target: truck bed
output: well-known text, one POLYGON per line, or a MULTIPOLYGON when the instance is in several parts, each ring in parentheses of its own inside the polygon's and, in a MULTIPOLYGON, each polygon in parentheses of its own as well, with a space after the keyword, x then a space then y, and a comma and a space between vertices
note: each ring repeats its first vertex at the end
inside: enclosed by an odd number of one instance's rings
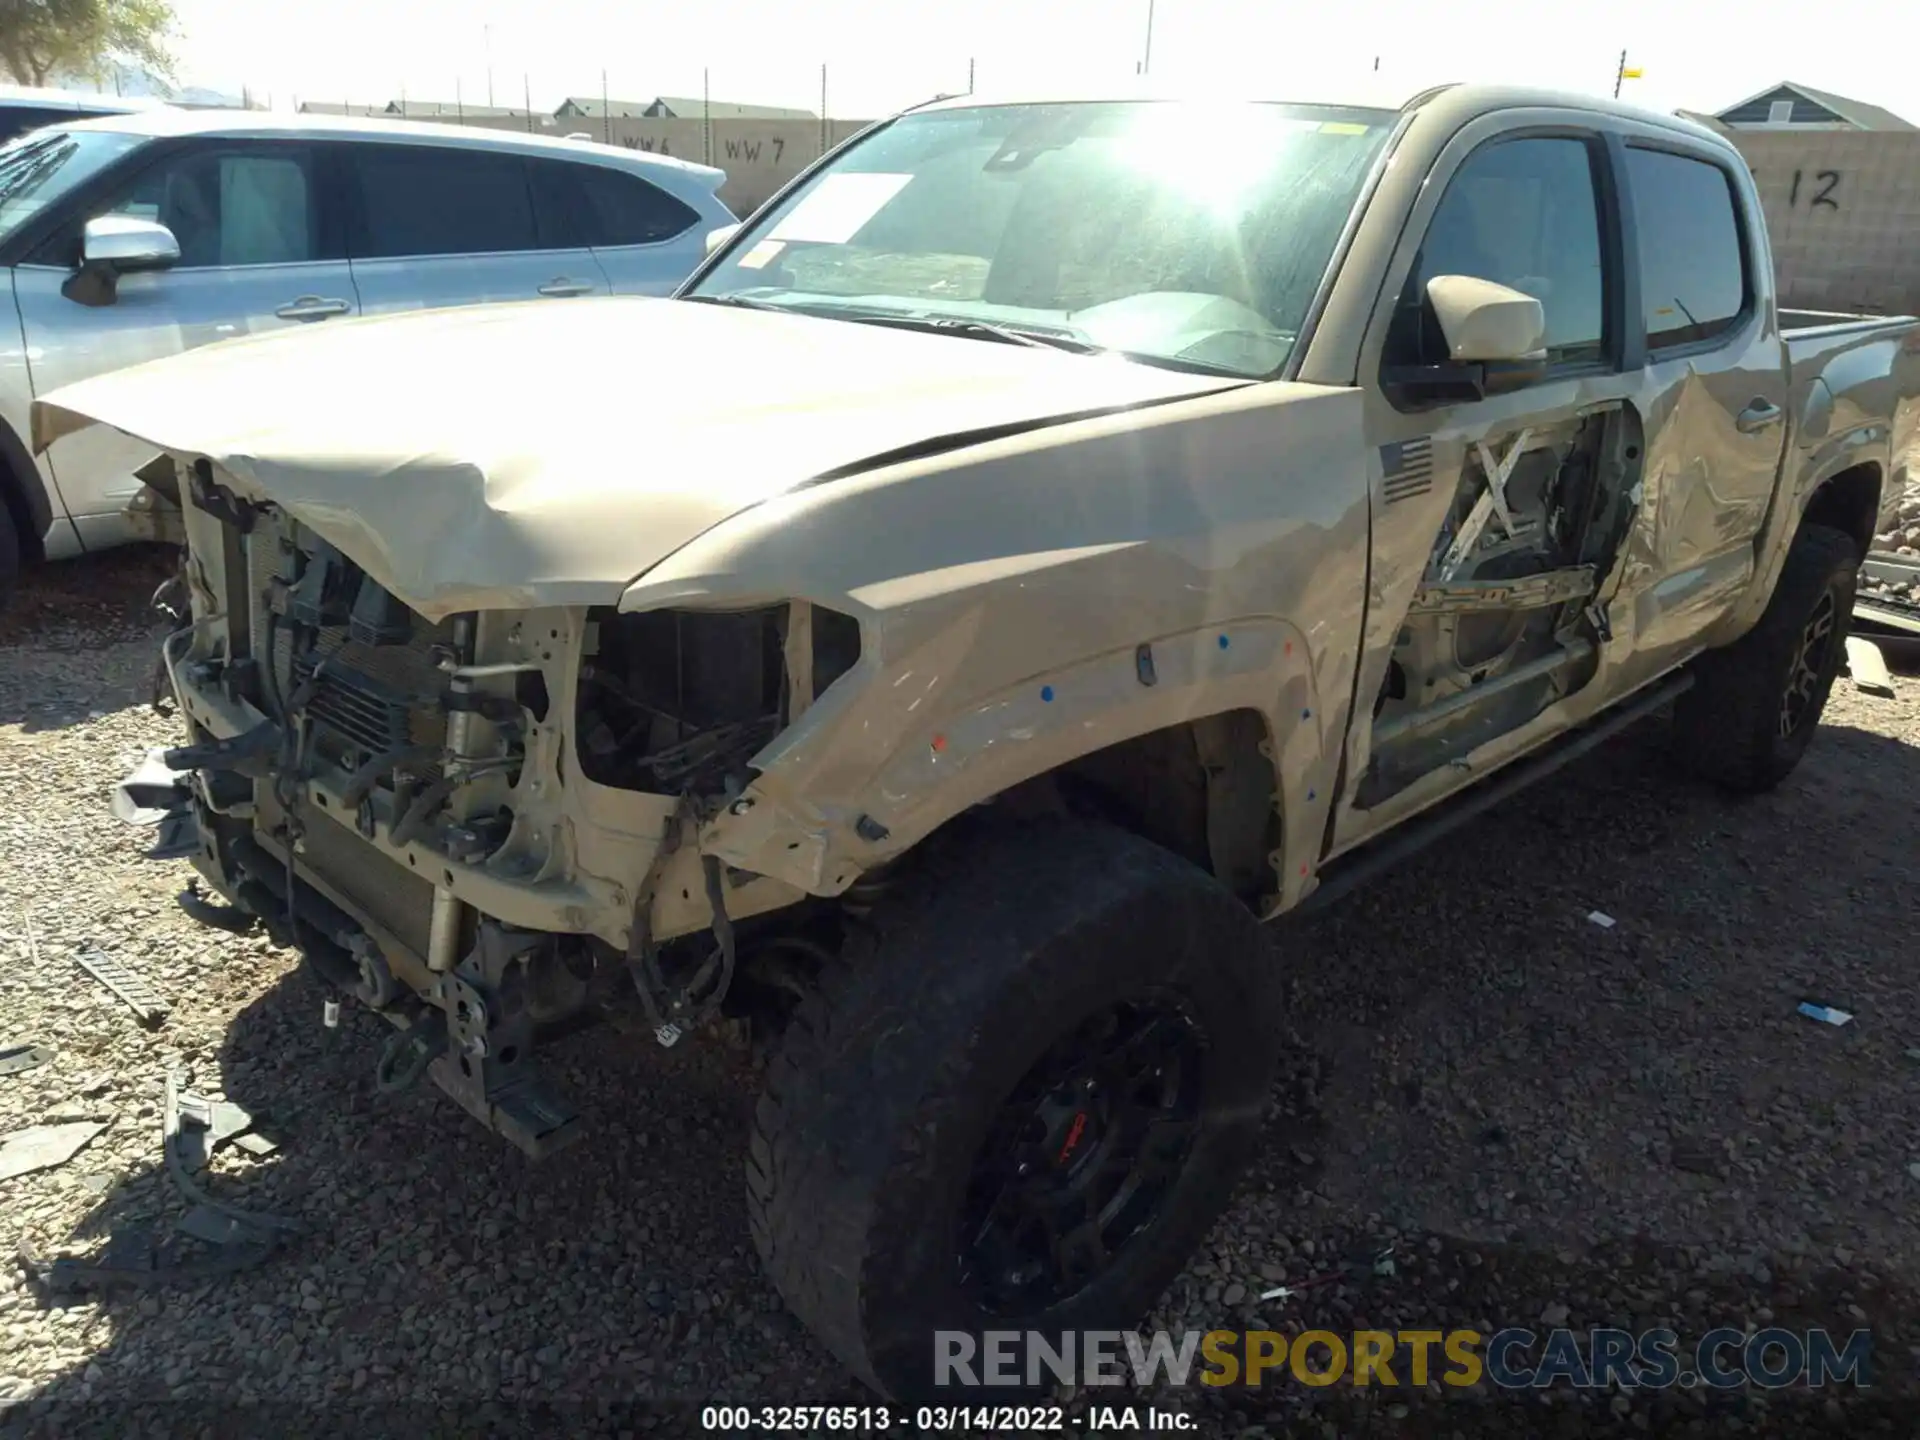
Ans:
POLYGON ((1804 452, 1839 430, 1878 415, 1891 419, 1895 471, 1882 502, 1874 543, 1861 572, 1856 617, 1920 634, 1920 561, 1913 552, 1920 547, 1920 477, 1914 470, 1920 459, 1920 320, 1906 316, 1887 316, 1781 309, 1779 319, 1796 427, 1806 418, 1814 381, 1824 379, 1834 398, 1825 430, 1815 436, 1796 432, 1793 443, 1804 452))

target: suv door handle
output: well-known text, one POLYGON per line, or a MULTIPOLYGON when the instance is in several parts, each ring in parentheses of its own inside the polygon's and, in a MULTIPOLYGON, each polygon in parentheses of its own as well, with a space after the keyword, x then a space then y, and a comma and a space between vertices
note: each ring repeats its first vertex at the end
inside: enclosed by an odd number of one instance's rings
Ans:
POLYGON ((557 277, 538 287, 538 294, 548 297, 568 297, 591 293, 597 288, 592 282, 577 281, 565 276, 557 277))
POLYGON ((278 318, 301 321, 316 320, 349 313, 352 307, 349 301, 310 295, 300 297, 275 311, 278 318))
POLYGON ((1736 418, 1736 427, 1742 434, 1753 434, 1779 421, 1784 413, 1780 406, 1764 399, 1754 399, 1736 418))

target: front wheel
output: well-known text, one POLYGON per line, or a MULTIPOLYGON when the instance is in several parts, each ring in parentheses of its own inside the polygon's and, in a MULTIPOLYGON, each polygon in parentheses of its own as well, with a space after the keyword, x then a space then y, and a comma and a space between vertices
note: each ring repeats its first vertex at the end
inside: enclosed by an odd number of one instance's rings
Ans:
POLYGON ((1227 889, 1183 860, 1125 832, 1077 823, 978 836, 973 844, 943 847, 873 911, 839 966, 791 1021, 757 1110, 747 1171, 749 1215, 757 1248, 788 1304, 860 1378, 893 1398, 989 1401, 1008 1393, 945 1388, 981 1375, 983 1331, 1039 1331, 1058 1347, 1063 1332, 1126 1328, 1150 1308, 1224 1206, 1256 1135, 1277 1052, 1278 964, 1256 920, 1227 889))
POLYGON ((1797 535, 1765 612, 1751 631, 1728 647, 1708 653, 1697 662, 1695 684, 1676 703, 1674 737, 1677 754, 1692 770, 1731 790, 1757 793, 1777 786, 1798 764, 1811 741, 1843 658, 1861 556, 1851 536, 1830 527, 1809 523, 1797 535))

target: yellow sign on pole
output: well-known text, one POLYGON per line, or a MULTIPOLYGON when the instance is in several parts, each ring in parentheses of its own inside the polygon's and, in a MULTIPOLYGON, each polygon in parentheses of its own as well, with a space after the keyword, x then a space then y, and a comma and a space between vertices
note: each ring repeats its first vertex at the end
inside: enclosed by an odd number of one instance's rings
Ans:
POLYGON ((1621 77, 1624 79, 1637 79, 1643 77, 1643 70, 1639 68, 1626 68, 1621 71, 1621 77))

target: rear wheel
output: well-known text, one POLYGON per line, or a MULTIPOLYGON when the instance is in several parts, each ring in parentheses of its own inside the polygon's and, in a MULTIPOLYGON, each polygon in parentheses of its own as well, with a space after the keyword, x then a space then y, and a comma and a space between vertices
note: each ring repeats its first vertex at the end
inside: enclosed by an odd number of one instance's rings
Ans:
POLYGON ((990 837, 931 858, 905 890, 879 904, 819 993, 801 1005, 772 1064, 751 1140, 747 1196, 755 1243, 790 1306, 865 1382, 901 1400, 937 1393, 936 1335, 970 1335, 976 1375, 984 1330, 1082 1331, 1130 1326, 1154 1303, 1224 1205, 1254 1141, 1276 1053, 1278 965, 1253 915, 1221 885, 1183 860, 1124 832, 1088 825, 1054 825, 990 837))
POLYGON ((13 517, 4 500, 0 497, 0 610, 4 610, 11 599, 16 586, 21 564, 21 548, 19 535, 13 517))
POLYGON ((1773 788, 1794 769, 1810 744, 1843 658, 1861 555, 1850 535, 1818 524, 1801 527, 1767 608, 1753 629, 1732 645, 1705 655, 1697 663, 1695 685, 1676 703, 1674 735, 1677 754, 1692 770, 1734 791, 1757 792, 1773 788))

